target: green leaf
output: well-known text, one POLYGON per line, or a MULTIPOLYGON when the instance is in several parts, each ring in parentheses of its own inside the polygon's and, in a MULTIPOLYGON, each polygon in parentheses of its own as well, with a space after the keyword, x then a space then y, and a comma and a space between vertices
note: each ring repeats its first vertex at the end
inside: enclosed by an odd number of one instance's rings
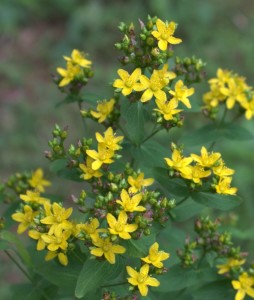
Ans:
POLYGON ((196 192, 191 193, 191 198, 198 203, 202 204, 206 206, 214 208, 225 211, 232 209, 236 207, 241 204, 241 200, 238 196, 219 194, 215 193, 201 192, 196 192))
POLYGON ((202 300, 227 299, 234 299, 234 298, 236 291, 233 289, 231 284, 229 280, 222 280, 218 281, 203 285, 200 289, 193 291, 193 300, 202 300))
MULTIPOLYGON (((220 278, 217 274, 215 270, 209 267, 200 267, 197 269, 189 268, 183 268, 179 263, 170 269, 167 274, 163 275, 160 279, 161 285, 157 288, 158 292, 166 292, 175 291, 200 284, 202 285, 208 282, 216 281, 220 278)), ((221 299, 220 297, 216 299, 221 299)))
POLYGON ((134 239, 123 241, 123 245, 126 249, 126 254, 127 252, 128 256, 141 258, 142 257, 146 256, 150 247, 155 241, 155 235, 153 234, 149 235, 151 236, 143 237, 138 240, 132 240, 134 239))
POLYGON ((85 102, 94 105, 96 105, 98 100, 102 98, 96 94, 92 93, 86 93, 82 95, 68 95, 62 100, 56 104, 56 107, 58 107, 64 104, 69 104, 77 102, 85 102))
POLYGON ((23 262, 27 267, 32 267, 32 261, 29 253, 20 240, 17 235, 5 230, 2 230, 0 233, 0 240, 3 240, 9 242, 9 243, 14 245, 17 251, 17 253, 23 262))
POLYGON ((193 217, 201 212, 204 208, 204 206, 194 201, 189 197, 185 202, 178 206, 176 206, 173 210, 174 215, 175 213, 175 221, 180 222, 182 222, 187 220, 193 217))
POLYGON ((144 127, 145 120, 144 115, 144 105, 139 101, 133 103, 126 101, 121 105, 121 114, 123 117, 125 121, 125 123, 124 127, 129 139, 134 143, 138 145, 139 145, 142 140, 143 140, 145 132, 144 127))
POLYGON ((153 175, 156 180, 160 185, 161 188, 170 196, 174 196, 183 197, 187 196, 190 192, 188 187, 182 179, 178 178, 170 178, 168 174, 168 170, 165 168, 155 167, 157 168, 153 168, 153 175))
POLYGON ((254 138, 253 134, 250 131, 236 123, 225 123, 221 130, 225 137, 229 139, 230 140, 234 140, 241 141, 250 140, 254 138))
POLYGON ((111 264, 106 261, 101 262, 95 259, 89 259, 85 262, 81 271, 78 278, 75 291, 75 295, 77 298, 81 298, 91 291, 95 291, 101 286, 103 282, 107 281, 111 278, 117 276, 122 268, 120 257, 116 256, 116 264, 111 264))

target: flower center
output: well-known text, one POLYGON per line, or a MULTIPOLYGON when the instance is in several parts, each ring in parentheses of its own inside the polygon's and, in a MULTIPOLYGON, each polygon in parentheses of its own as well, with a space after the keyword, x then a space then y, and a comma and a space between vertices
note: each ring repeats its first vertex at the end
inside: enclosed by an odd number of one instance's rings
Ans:
POLYGON ((147 275, 140 273, 142 274, 139 274, 137 279, 138 283, 144 283, 146 281, 147 277, 147 275))

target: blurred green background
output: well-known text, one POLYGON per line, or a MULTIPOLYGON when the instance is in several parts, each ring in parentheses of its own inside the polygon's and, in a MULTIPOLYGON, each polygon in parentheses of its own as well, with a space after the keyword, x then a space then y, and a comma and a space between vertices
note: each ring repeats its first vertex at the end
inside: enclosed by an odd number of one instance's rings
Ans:
MULTIPOLYGON (((0 39, 1 43, 0 56, 1 60, 0 69, 0 149, 1 163, 0 174, 3 181, 13 172, 35 169, 40 166, 48 171, 49 164, 42 153, 48 149, 47 142, 51 137, 51 130, 56 122, 61 126, 69 125, 70 142, 75 142, 77 138, 84 135, 81 119, 77 118, 78 108, 74 105, 54 107, 64 97, 52 82, 51 75, 55 73, 56 67, 65 65, 61 55, 69 55, 73 47, 90 53, 90 58, 94 63, 95 77, 87 87, 90 92, 96 91, 102 98, 110 96, 109 83, 116 77, 116 70, 119 66, 117 59, 118 54, 113 45, 122 37, 117 28, 120 21, 138 23, 138 18, 145 19, 147 14, 156 15, 163 20, 173 20, 179 24, 176 36, 183 39, 183 43, 175 47, 175 54, 182 57, 195 55, 207 62, 208 78, 214 76, 218 67, 230 69, 247 78, 247 83, 253 86, 254 66, 254 0, 212 0, 156 0, 129 1, 119 0, 112 1, 89 0, 85 1, 51 0, 38 1, 34 0, 0 0, 0 39)), ((237 218, 234 236, 242 245, 243 249, 253 253, 254 211, 253 196, 254 174, 254 141, 244 142, 235 142, 223 141, 215 148, 222 153, 228 166, 236 170, 234 185, 238 187, 245 202, 234 211, 237 218)), ((8 298, 8 288, 5 284, 9 281, 15 281, 15 266, 14 271, 6 276, 5 268, 0 269, 2 295, 0 299, 8 298)), ((192 100, 201 103, 202 92, 209 88, 207 84, 201 84, 192 100)), ((253 132, 254 119, 248 122, 241 119, 242 125, 253 132)), ((73 188, 73 184, 64 182, 65 189, 61 189, 63 183, 56 183, 63 193, 73 188)), ((188 124, 194 123, 198 127, 195 114, 188 114, 188 124)), ((200 147, 193 147, 195 152, 200 147)))

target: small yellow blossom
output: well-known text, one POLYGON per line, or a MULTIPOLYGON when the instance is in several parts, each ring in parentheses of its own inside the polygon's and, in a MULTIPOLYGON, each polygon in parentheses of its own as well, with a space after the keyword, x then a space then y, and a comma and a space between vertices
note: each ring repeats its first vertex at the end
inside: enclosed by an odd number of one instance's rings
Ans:
POLYGON ((226 166, 223 160, 222 159, 218 160, 218 167, 217 164, 212 168, 214 174, 220 177, 230 176, 234 174, 235 172, 234 170, 227 167, 226 166))
POLYGON ((138 225, 136 224, 127 224, 127 222, 128 216, 125 211, 121 211, 118 217, 118 221, 112 214, 108 213, 107 216, 107 221, 109 226, 109 232, 114 235, 119 235, 120 238, 125 239, 131 239, 131 235, 128 233, 134 232, 138 227, 138 225))
POLYGON ((96 239, 92 239, 93 244, 99 248, 92 248, 90 252, 92 255, 100 257, 104 255, 104 256, 110 264, 115 264, 115 254, 121 254, 125 253, 126 249, 122 246, 118 245, 112 243, 109 238, 104 239, 97 237, 96 239))
POLYGON ((222 87, 220 90, 223 95, 227 97, 226 104, 226 105, 228 109, 232 109, 234 106, 236 101, 241 102, 245 101, 246 99, 244 92, 241 85, 238 84, 235 78, 230 78, 227 83, 228 85, 228 87, 222 87))
POLYGON ((176 109, 178 105, 178 101, 177 101, 174 99, 173 99, 169 101, 166 100, 166 101, 158 99, 155 100, 157 101, 155 101, 158 108, 154 109, 156 111, 160 112, 163 116, 164 119, 168 121, 173 119, 175 114, 177 114, 183 110, 177 109, 176 109))
POLYGON ((57 68, 57 72, 64 78, 60 81, 59 86, 59 87, 63 87, 63 86, 67 85, 77 77, 81 76, 83 73, 83 72, 80 66, 74 64, 70 61, 68 61, 67 64, 67 69, 59 68, 57 68))
POLYGON ((191 173, 191 168, 190 164, 193 160, 192 157, 183 157, 181 153, 178 149, 174 149, 172 155, 172 159, 168 158, 164 158, 168 166, 173 169, 180 172, 182 174, 187 174, 191 173))
POLYGON ((48 252, 45 258, 46 261, 49 261, 55 258, 56 257, 58 257, 59 262, 63 265, 66 266, 68 263, 68 258, 66 254, 62 252, 52 251, 48 251, 48 252))
POLYGON ((21 194, 20 197, 20 199, 26 202, 32 203, 34 204, 38 204, 42 205, 46 203, 49 203, 49 200, 45 198, 41 197, 40 196, 40 192, 38 191, 28 191, 30 190, 26 191, 26 196, 25 194, 21 194))
POLYGON ((142 172, 135 177, 137 178, 135 178, 132 176, 128 176, 128 183, 132 186, 129 188, 129 192, 132 193, 136 193, 142 189, 144 187, 146 187, 152 185, 154 182, 154 180, 155 179, 151 178, 144 179, 144 173, 142 172))
POLYGON ((223 194, 236 195, 237 191, 237 188, 231 186, 232 177, 220 177, 219 182, 215 187, 217 193, 219 194, 223 194))
POLYGON ((97 238, 99 233, 102 232, 106 232, 106 229, 100 228, 102 229, 97 228, 101 225, 100 224, 97 218, 92 218, 94 219, 90 219, 89 222, 84 223, 86 224, 77 224, 76 227, 76 235, 75 233, 76 238, 79 234, 79 233, 84 232, 90 236, 91 238, 95 239, 97 238))
POLYGON ((140 75, 140 84, 137 85, 136 90, 137 91, 141 91, 145 90, 141 97, 141 102, 146 102, 152 99, 153 95, 156 99, 160 99, 162 101, 166 101, 166 94, 164 90, 163 92, 163 88, 167 85, 168 81, 167 77, 165 72, 163 73, 160 72, 162 71, 154 70, 150 78, 150 79, 144 75, 140 75), (165 80, 162 79, 162 74, 164 74, 165 78, 165 80))
POLYGON ((25 205, 23 209, 24 211, 24 213, 18 212, 15 213, 11 216, 13 220, 20 223, 17 230, 18 234, 20 234, 27 230, 27 228, 33 224, 34 224, 34 217, 39 213, 36 211, 34 212, 32 208, 28 205, 25 205))
POLYGON ((85 56, 85 54, 76 49, 74 49, 71 54, 71 58, 66 56, 64 56, 64 58, 67 62, 71 62, 80 66, 84 68, 90 68, 92 63, 91 61, 86 59, 85 56))
POLYGON ((159 251, 159 245, 156 241, 150 248, 149 250, 149 254, 147 257, 141 258, 146 263, 154 265, 157 268, 161 268, 163 267, 163 263, 162 262, 170 257, 170 254, 163 251, 159 251))
POLYGON ((98 104, 96 108, 98 110, 96 111, 91 111, 91 115, 95 118, 98 119, 98 122, 101 123, 105 121, 111 113, 113 111, 115 103, 115 101, 113 98, 108 101, 104 100, 98 104))
POLYGON ((222 87, 227 83, 232 76, 232 72, 231 71, 219 68, 218 67, 217 74, 216 72, 217 77, 213 78, 208 81, 210 85, 222 87))
POLYGON ((80 176, 80 177, 84 179, 84 180, 88 180, 92 178, 93 177, 99 178, 100 177, 103 175, 99 170, 93 170, 92 167, 92 163, 95 161, 90 157, 88 156, 86 160, 86 164, 79 164, 79 168, 85 173, 80 176))
POLYGON ((56 251, 59 249, 63 250, 67 250, 68 246, 68 242, 67 241, 71 234, 71 231, 69 230, 67 231, 58 231, 53 235, 47 234, 43 234, 41 237, 43 240, 47 245, 47 249, 50 251, 56 251))
POLYGON ((204 146, 201 149, 201 156, 199 156, 195 154, 191 154, 192 159, 197 162, 200 166, 205 167, 209 167, 207 168, 213 167, 220 158, 221 156, 221 154, 217 152, 215 153, 212 152, 211 155, 204 146))
POLYGON ((121 202, 120 200, 116 200, 117 203, 120 204, 125 212, 144 211, 146 210, 146 208, 142 206, 139 206, 140 201, 141 203, 142 198, 142 194, 140 193, 136 194, 132 198, 124 188, 121 192, 120 196, 121 198, 121 202))
POLYGON ((96 138, 98 142, 99 143, 103 144, 109 149, 114 151, 117 150, 119 150, 121 147, 117 144, 122 141, 124 137, 122 136, 115 136, 114 132, 113 131, 112 127, 109 127, 104 133, 104 138, 100 133, 96 132, 96 138))
POLYGON ((204 170, 204 168, 203 167, 199 165, 194 165, 196 166, 192 166, 190 170, 191 170, 191 172, 185 173, 182 174, 182 177, 193 181, 193 182, 198 184, 202 183, 201 179, 207 177, 211 175, 211 171, 209 170, 204 170))
POLYGON ((162 20, 158 19, 157 19, 156 23, 157 31, 152 31, 152 35, 159 41, 158 43, 158 47, 163 51, 165 51, 167 48, 168 44, 178 44, 182 42, 182 40, 173 36, 174 33, 176 28, 176 24, 175 22, 165 23, 162 20))
POLYGON ((103 143, 99 143, 98 146, 98 152, 95 150, 86 150, 86 154, 94 160, 91 165, 93 170, 97 170, 104 164, 110 164, 114 162, 114 160, 112 159, 114 155, 114 150, 110 149, 103 143))
POLYGON ((55 202, 51 205, 46 203, 44 206, 46 214, 46 217, 42 218, 40 221, 42 224, 51 225, 51 226, 48 233, 50 235, 54 234, 57 236, 59 236, 63 229, 68 230, 72 229, 73 226, 71 222, 67 220, 70 216, 72 214, 73 208, 70 208, 66 209, 59 205, 59 204, 55 202))
POLYGON ((140 68, 136 68, 132 73, 133 74, 130 74, 126 71, 122 69, 119 69, 117 72, 121 79, 116 79, 113 84, 113 87, 117 88, 122 89, 122 93, 125 97, 126 96, 132 93, 132 91, 136 88, 138 83, 137 83, 139 79, 141 74, 141 70, 140 68))
POLYGON ((238 280, 232 280, 232 285, 235 290, 237 290, 236 297, 235 295, 235 300, 243 300, 247 294, 249 296, 252 298, 254 298, 254 278, 251 276, 250 276, 245 272, 239 276, 238 280))
POLYGON ((172 79, 176 78, 176 74, 174 72, 170 71, 168 71, 169 64, 168 66, 168 64, 164 64, 162 68, 163 69, 157 70, 156 69, 157 74, 158 74, 161 81, 161 84, 164 86, 168 85, 168 84, 172 79))
POLYGON ((247 100, 240 103, 242 107, 246 110, 245 113, 245 117, 248 121, 249 120, 254 116, 254 95, 253 93, 252 99, 249 101, 247 101, 247 100))
POLYGON ((34 171, 30 180, 28 180, 30 186, 34 188, 40 192, 44 192, 45 191, 44 186, 49 186, 51 185, 50 181, 44 179, 43 176, 43 170, 40 168, 38 168, 38 169, 34 171))
POLYGON ((228 258, 226 263, 224 264, 217 265, 216 267, 219 269, 218 274, 222 274, 227 273, 232 269, 236 267, 238 267, 244 264, 246 260, 244 259, 239 260, 239 259, 232 258, 228 258))
POLYGON ((152 277, 148 274, 149 272, 149 266, 148 264, 144 264, 140 269, 140 272, 137 272, 136 270, 129 266, 126 267, 127 272, 130 277, 127 278, 128 281, 131 285, 136 286, 137 286, 142 296, 147 296, 148 292, 148 286, 152 286, 157 287, 160 285, 160 282, 156 279, 152 277))
POLYGON ((30 237, 35 240, 38 240, 37 245, 37 250, 40 251, 45 249, 46 245, 46 244, 42 238, 42 235, 45 233, 42 233, 36 230, 30 230, 28 233, 29 237, 30 237))
POLYGON ((188 90, 187 86, 185 86, 182 80, 178 80, 175 85, 175 90, 170 90, 169 92, 173 97, 171 101, 174 99, 178 102, 179 101, 183 103, 187 108, 191 108, 191 106, 190 102, 188 98, 189 97, 194 94, 194 88, 189 88, 188 90))

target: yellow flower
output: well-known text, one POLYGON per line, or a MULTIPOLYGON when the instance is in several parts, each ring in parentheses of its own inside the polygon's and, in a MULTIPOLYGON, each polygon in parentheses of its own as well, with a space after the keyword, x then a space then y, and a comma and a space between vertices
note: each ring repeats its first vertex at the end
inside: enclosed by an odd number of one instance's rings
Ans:
POLYGON ((233 258, 228 258, 226 263, 224 264, 217 265, 216 267, 219 269, 218 274, 222 274, 227 273, 232 269, 236 267, 238 267, 245 263, 246 260, 244 259, 241 260, 233 258))
POLYGON ((78 65, 74 65, 71 61, 68 61, 67 64, 67 69, 59 68, 57 68, 57 72, 64 78, 60 81, 59 86, 59 87, 63 87, 63 86, 67 85, 77 77, 81 76, 83 73, 82 69, 78 65))
POLYGON ((128 278, 127 279, 130 284, 134 286, 137 286, 142 296, 147 296, 148 292, 148 286, 152 286, 157 287, 161 284, 160 283, 157 279, 153 278, 149 275, 148 276, 149 270, 149 266, 148 264, 144 264, 140 269, 140 272, 137 272, 136 270, 129 266, 126 267, 127 272, 130 277, 128 278))
POLYGON ((232 280, 232 285, 235 290, 237 290, 236 297, 235 295, 235 300, 241 300, 245 298, 246 294, 252 298, 254 298, 254 290, 253 286, 254 282, 254 278, 250 276, 245 272, 239 276, 238 280, 232 280))
POLYGON ((91 115, 95 118, 99 120, 97 121, 100 123, 104 122, 111 113, 113 111, 115 103, 115 101, 113 98, 108 101, 104 100, 98 104, 96 108, 98 110, 96 111, 91 111, 91 115))
POLYGON ((71 58, 66 56, 64 56, 64 58, 67 62, 71 62, 80 66, 84 68, 90 68, 92 63, 91 61, 86 59, 85 56, 85 54, 76 49, 74 49, 71 54, 71 58))
POLYGON ((32 208, 28 205, 25 205, 23 209, 25 213, 17 212, 11 215, 12 219, 20 223, 18 227, 17 233, 20 234, 27 230, 27 228, 33 224, 35 222, 33 221, 34 217, 39 213, 36 211, 34 212, 32 208))
POLYGON ((36 230, 30 230, 28 233, 29 237, 31 237, 33 239, 38 240, 37 245, 37 250, 40 251, 45 249, 46 245, 46 244, 42 238, 43 233, 40 232, 36 230))
POLYGON ((155 179, 151 178, 144 179, 144 173, 142 172, 135 177, 137 178, 135 178, 132 176, 128 176, 128 183, 132 186, 129 188, 129 192, 132 193, 136 193, 142 189, 144 187, 146 187, 152 185, 154 182, 154 180, 155 179))
POLYGON ((249 101, 246 100, 246 101, 241 102, 241 106, 246 109, 245 113, 245 117, 248 121, 249 120, 254 116, 254 95, 253 95, 251 100, 249 101))
POLYGON ((49 200, 45 198, 41 197, 40 196, 40 192, 38 191, 26 191, 26 196, 25 194, 21 194, 20 197, 23 201, 42 205, 46 203, 49 203, 49 200))
POLYGON ((107 146, 103 143, 99 143, 98 146, 98 152, 94 150, 86 150, 86 154, 94 160, 91 165, 93 170, 97 170, 104 164, 110 164, 114 162, 115 161, 111 158, 114 156, 114 150, 107 148, 107 146))
POLYGON ((217 161, 218 161, 221 156, 221 154, 217 152, 215 153, 212 152, 211 154, 209 153, 208 153, 207 149, 203 146, 201 149, 201 156, 199 156, 195 154, 191 154, 192 159, 197 162, 200 166, 207 167, 209 168, 214 166, 217 161))
POLYGON ((140 75, 140 84, 138 84, 135 90, 137 91, 141 91, 145 90, 141 97, 141 102, 146 102, 152 99, 153 96, 158 99, 162 101, 166 101, 166 94, 162 89, 168 84, 168 80, 165 72, 161 74, 161 69, 160 71, 156 70, 154 70, 150 78, 150 79, 144 75, 140 75), (166 80, 163 80, 162 75, 163 74, 164 74, 166 80))
POLYGON ((79 164, 79 168, 85 173, 80 176, 80 177, 86 180, 88 180, 92 178, 93 177, 99 178, 100 177, 103 175, 100 171, 92 169, 92 164, 94 161, 91 157, 87 157, 86 162, 86 164, 79 164))
POLYGON ((216 73, 217 77, 215 78, 213 78, 208 81, 210 85, 216 85, 221 87, 225 85, 224 84, 228 82, 228 81, 232 76, 232 72, 228 70, 224 70, 220 68, 219 68, 216 73))
POLYGON ((125 97, 126 96, 132 93, 133 89, 134 91, 136 87, 141 74, 141 70, 140 68, 136 68, 132 73, 133 74, 130 74, 126 71, 122 69, 119 69, 117 72, 121 79, 116 79, 113 84, 113 87, 117 88, 122 89, 122 93, 125 97))
POLYGON ((196 165, 190 168, 191 172, 183 174, 182 173, 182 177, 193 181, 193 182, 198 184, 202 183, 201 178, 204 178, 210 176, 211 172, 210 170, 204 170, 204 168, 203 167, 199 165, 196 165))
POLYGON ((140 193, 137 194, 132 197, 130 197, 130 196, 124 188, 121 192, 120 196, 121 198, 121 202, 120 200, 116 200, 117 203, 120 204, 125 212, 144 211, 146 210, 146 208, 142 206, 139 206, 139 204, 142 199, 142 194, 140 193))
POLYGON ((169 64, 168 66, 168 64, 164 64, 162 68, 163 69, 157 70, 156 71, 159 76, 159 77, 161 80, 162 85, 164 86, 168 85, 169 81, 175 78, 176 78, 176 74, 174 72, 170 71, 168 71, 169 64))
POLYGON ((219 182, 215 187, 217 193, 219 194, 223 194, 236 195, 237 191, 237 188, 229 186, 231 185, 232 177, 220 177, 219 182))
POLYGON ((104 256, 110 264, 115 264, 115 254, 121 254, 125 253, 126 249, 122 246, 118 245, 112 243, 109 238, 104 239, 97 237, 99 238, 93 239, 92 240, 93 244, 99 248, 92 248, 90 252, 92 255, 100 257, 104 255, 104 256))
POLYGON ((32 178, 29 180, 28 181, 30 185, 30 186, 34 188, 40 192, 44 192, 45 191, 44 186, 49 186, 51 185, 50 181, 44 179, 43 176, 43 170, 40 168, 39 168, 32 174, 32 178))
POLYGON ((228 109, 232 109, 234 106, 236 101, 241 102, 245 101, 246 99, 242 86, 238 84, 235 78, 230 78, 228 81, 228 87, 222 87, 220 90, 223 95, 227 97, 226 104, 226 105, 228 109))
POLYGON ((48 251, 48 252, 45 258, 46 261, 49 261, 55 258, 56 257, 58 257, 59 262, 63 265, 66 266, 68 263, 68 259, 67 255, 62 252, 53 251, 52 253, 52 251, 48 251))
POLYGON ((175 22, 165 23, 162 20, 158 19, 157 19, 156 23, 157 31, 152 31, 152 35, 159 41, 158 43, 158 47, 163 51, 165 51, 167 49, 167 45, 170 44, 178 44, 182 42, 182 40, 173 36, 174 33, 176 28, 176 24, 175 22))
POLYGON ((185 86, 182 80, 178 80, 175 85, 175 91, 171 90, 170 89, 169 93, 174 96, 173 97, 171 101, 173 100, 173 99, 177 101, 177 102, 180 101, 188 108, 191 108, 191 106, 190 102, 188 98, 189 97, 194 94, 194 88, 192 88, 188 89, 187 86, 185 86))
POLYGON ((56 235, 44 234, 41 237, 43 240, 47 245, 47 249, 51 251, 57 251, 58 249, 67 250, 68 246, 68 242, 67 241, 71 234, 71 232, 70 230, 66 231, 62 231, 63 230, 59 231, 56 231, 58 232, 54 234, 56 235))
POLYGON ((163 263, 162 262, 170 257, 170 254, 163 251, 159 251, 159 245, 156 241, 150 248, 149 250, 149 254, 147 257, 143 258, 140 258, 146 263, 154 265, 157 268, 161 268, 163 267, 163 263))
POLYGON ((191 173, 191 168, 190 164, 193 160, 192 157, 183 157, 181 153, 178 149, 174 149, 172 155, 172 159, 168 158, 164 158, 168 166, 173 169, 178 171, 182 174, 187 174, 191 173))
POLYGON ((234 174, 235 172, 234 170, 227 167, 226 167, 224 162, 222 159, 218 160, 218 167, 217 164, 212 168, 214 174, 220 177, 230 176, 234 174))
POLYGON ((160 112, 163 116, 164 119, 168 121, 173 119, 175 114, 177 114, 183 110, 178 109, 174 109, 178 107, 178 101, 177 101, 174 99, 173 99, 169 101, 166 100, 166 101, 158 99, 155 100, 157 101, 155 101, 158 108, 154 109, 156 111, 160 112))
POLYGON ((108 213, 107 216, 107 221, 110 228, 108 229, 111 234, 115 235, 119 235, 120 238, 125 239, 131 239, 131 235, 128 233, 134 232, 138 227, 138 225, 136 224, 127 224, 127 221, 128 217, 125 211, 121 211, 118 217, 118 221, 112 214, 108 213))
POLYGON ((51 225, 51 226, 48 233, 50 235, 55 234, 59 236, 63 229, 68 230, 72 229, 73 225, 71 222, 67 220, 70 216, 72 214, 73 208, 70 208, 66 209, 59 205, 59 204, 55 202, 51 205, 46 203, 44 206, 45 210, 47 216, 39 221, 43 224, 51 225))
POLYGON ((78 236, 81 232, 85 232, 87 234, 92 238, 95 239, 97 238, 99 233, 102 232, 106 232, 106 229, 99 229, 100 224, 97 218, 92 218, 94 219, 90 219, 89 222, 84 223, 86 224, 77 224, 76 227, 76 232, 75 236, 78 237, 78 236))
POLYGON ((122 141, 124 137, 122 136, 115 136, 115 135, 112 128, 110 126, 104 133, 104 138, 100 133, 96 132, 96 138, 98 142, 99 143, 103 144, 109 149, 114 151, 117 150, 119 150, 121 147, 117 144, 122 141))

